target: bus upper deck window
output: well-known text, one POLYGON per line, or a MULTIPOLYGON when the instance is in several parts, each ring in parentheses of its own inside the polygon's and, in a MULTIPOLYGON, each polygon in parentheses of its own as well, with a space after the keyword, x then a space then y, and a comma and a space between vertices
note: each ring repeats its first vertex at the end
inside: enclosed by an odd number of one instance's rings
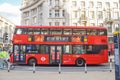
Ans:
POLYGON ((24 29, 20 28, 19 28, 15 30, 15 34, 24 34, 25 33, 24 29))
POLYGON ((40 34, 40 29, 35 29, 34 32, 34 34, 40 34))
POLYGON ((64 34, 72 34, 72 30, 70 29, 64 29, 64 34))
POLYGON ((91 35, 97 35, 97 30, 91 30, 91 35))
POLYGON ((80 29, 73 29, 73 34, 78 34, 76 35, 81 34, 82 34, 80 29))
POLYGON ((85 35, 86 35, 86 30, 85 29, 81 29, 80 32, 80 34, 85 35))
POLYGON ((99 30, 99 34, 97 35, 107 35, 107 30, 99 30))
POLYGON ((87 35, 97 35, 97 30, 93 30, 89 29, 88 31, 87 29, 87 35))
POLYGON ((42 29, 41 32, 41 34, 48 34, 49 33, 49 29, 42 29))
POLYGON ((62 29, 50 29, 50 34, 62 34, 62 29))
POLYGON ((34 34, 34 30, 31 28, 29 29, 28 30, 28 34, 34 34))
POLYGON ((88 28, 87 33, 87 35, 90 35, 90 30, 88 28))

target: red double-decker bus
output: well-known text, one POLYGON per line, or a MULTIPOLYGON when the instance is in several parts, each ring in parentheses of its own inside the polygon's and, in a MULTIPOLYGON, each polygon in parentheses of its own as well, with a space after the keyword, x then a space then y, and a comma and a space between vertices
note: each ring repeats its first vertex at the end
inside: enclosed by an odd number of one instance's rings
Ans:
POLYGON ((99 64, 108 62, 108 45, 107 34, 107 30, 105 27, 81 26, 16 26, 15 31, 13 37, 13 55, 11 59, 12 62, 20 64, 27 64, 32 65, 33 63, 40 64, 47 64, 45 65, 52 64, 57 64, 61 63, 63 65, 73 65, 82 66, 86 63, 87 64, 99 64))

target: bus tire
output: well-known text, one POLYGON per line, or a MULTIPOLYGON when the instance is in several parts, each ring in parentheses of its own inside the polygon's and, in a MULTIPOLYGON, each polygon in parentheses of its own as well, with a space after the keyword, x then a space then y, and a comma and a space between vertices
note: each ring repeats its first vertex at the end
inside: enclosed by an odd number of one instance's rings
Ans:
POLYGON ((37 61, 35 60, 37 59, 32 58, 30 59, 29 59, 28 63, 31 67, 33 64, 34 62, 36 66, 37 61))
POLYGON ((76 61, 76 65, 79 67, 86 65, 85 64, 85 60, 81 58, 78 58, 76 61))

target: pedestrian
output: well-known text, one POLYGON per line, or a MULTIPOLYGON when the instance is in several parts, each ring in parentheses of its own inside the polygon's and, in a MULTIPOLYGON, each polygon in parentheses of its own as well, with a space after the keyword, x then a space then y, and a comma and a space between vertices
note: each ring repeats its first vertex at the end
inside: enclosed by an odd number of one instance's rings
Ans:
POLYGON ((5 67, 4 66, 5 61, 8 62, 9 58, 10 58, 8 53, 5 49, 4 47, 0 53, 0 67, 1 69, 5 67))
POLYGON ((1 53, 2 49, 0 52, 0 69, 4 68, 3 67, 3 63, 2 65, 3 61, 2 63, 2 57, 1 53))
POLYGON ((111 51, 108 51, 108 55, 110 56, 111 55, 111 51))

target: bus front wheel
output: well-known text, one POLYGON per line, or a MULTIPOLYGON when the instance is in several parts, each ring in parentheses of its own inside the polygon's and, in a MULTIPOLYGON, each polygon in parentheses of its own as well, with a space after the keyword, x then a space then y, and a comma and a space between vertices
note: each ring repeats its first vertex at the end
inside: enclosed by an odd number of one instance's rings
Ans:
POLYGON ((85 60, 81 58, 80 58, 76 60, 76 65, 80 67, 85 65, 85 60))
POLYGON ((31 67, 33 64, 34 62, 36 66, 37 61, 36 63, 36 59, 32 58, 30 59, 29 59, 28 63, 31 67))

